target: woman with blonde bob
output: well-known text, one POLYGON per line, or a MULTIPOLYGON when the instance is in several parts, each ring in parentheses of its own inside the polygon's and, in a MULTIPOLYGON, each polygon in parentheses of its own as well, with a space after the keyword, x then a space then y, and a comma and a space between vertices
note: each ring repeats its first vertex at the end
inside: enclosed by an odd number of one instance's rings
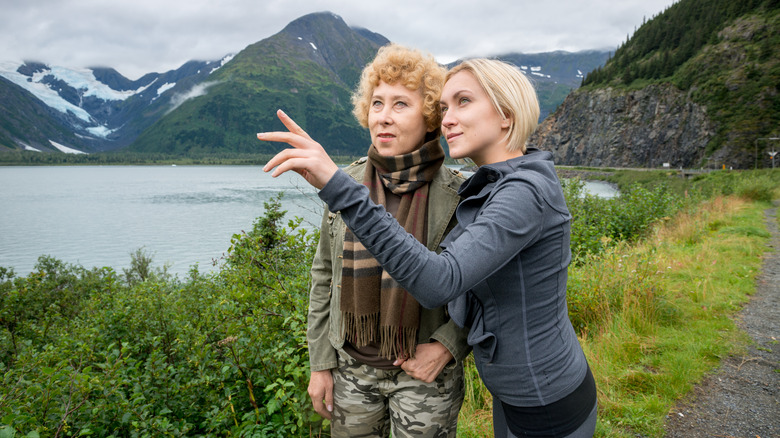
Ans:
MULTIPOLYGON (((310 356, 311 376, 308 390, 316 412, 331 420, 332 437, 400 437, 456 437, 458 413, 463 399, 463 360, 470 350, 466 341, 467 331, 459 327, 449 318, 443 304, 426 310, 389 276, 358 241, 337 212, 326 211, 323 218, 318 249, 313 263, 307 334, 310 356)), ((418 51, 392 44, 379 49, 375 59, 365 67, 353 98, 354 114, 360 123, 369 130, 371 141, 367 156, 342 170, 352 182, 366 188, 371 199, 391 213, 390 219, 428 248, 437 249, 444 235, 455 226, 454 212, 459 200, 457 190, 464 178, 442 165, 444 152, 439 142, 441 115, 438 103, 446 71, 431 58, 418 51)))
POLYGON ((453 158, 470 157, 480 168, 458 189, 462 200, 457 209, 458 226, 442 241, 440 255, 422 246, 389 218, 383 208, 370 201, 365 188, 353 183, 329 158, 323 149, 288 118, 279 114, 290 132, 258 134, 261 140, 285 141, 295 148, 283 150, 263 167, 275 176, 293 169, 320 190, 319 195, 333 212, 338 210, 351 230, 385 270, 426 308, 447 304, 450 315, 459 325, 469 329, 468 337, 480 376, 493 397, 494 432, 497 437, 533 436, 544 437, 591 437, 596 429, 597 395, 594 379, 568 316, 566 301, 567 268, 570 262, 570 216, 549 152, 526 147, 526 140, 535 128, 540 109, 533 88, 520 70, 497 60, 471 59, 449 71, 441 96, 442 130, 453 158))

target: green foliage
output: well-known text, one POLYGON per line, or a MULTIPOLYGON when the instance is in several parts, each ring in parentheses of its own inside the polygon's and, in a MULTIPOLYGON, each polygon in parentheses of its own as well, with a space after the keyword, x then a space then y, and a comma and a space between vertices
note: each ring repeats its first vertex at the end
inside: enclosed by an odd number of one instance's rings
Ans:
POLYGON ((642 24, 626 42, 619 47, 604 67, 589 73, 583 81, 583 85, 608 84, 618 80, 626 85, 637 79, 658 79, 670 76, 707 44, 718 42, 718 32, 729 22, 745 14, 760 10, 770 10, 778 8, 772 0, 745 0, 738 2, 726 0, 683 0, 672 5, 663 12, 642 24))
POLYGON ((751 171, 711 172, 698 175, 691 180, 691 191, 695 191, 705 198, 710 198, 720 195, 728 196, 735 195, 750 201, 769 202, 778 197, 778 189, 780 185, 780 172, 769 169, 751 171))
MULTIPOLYGON (((272 158, 273 154, 249 153, 242 153, 227 151, 217 151, 189 152, 186 156, 164 153, 151 152, 146 153, 121 150, 88 154, 44 153, 29 151, 12 151, 0 153, 0 165, 22 165, 31 166, 44 165, 48 166, 55 165, 197 165, 253 165, 266 162, 272 158)), ((347 156, 330 155, 338 163, 349 163, 355 160, 358 156, 346 155, 347 156)))
POLYGON ((142 248, 138 248, 135 252, 131 253, 131 264, 129 269, 123 269, 126 283, 132 286, 145 281, 164 281, 169 278, 168 269, 168 265, 161 268, 155 268, 153 265, 153 257, 146 251, 142 248))
POLYGON ((680 198, 663 185, 659 185, 654 188, 648 188, 636 184, 622 190, 618 197, 607 199, 584 193, 584 183, 580 180, 575 178, 562 181, 564 192, 572 218, 572 233, 571 240, 572 256, 575 263, 579 263, 590 255, 596 255, 620 242, 632 242, 644 236, 655 223, 676 213, 683 205, 680 198))
POLYGON ((614 198, 607 199, 588 194, 584 191, 584 182, 578 178, 562 179, 562 184, 569 209, 572 215, 572 227, 571 246, 574 263, 579 264, 593 256, 602 254, 605 250, 623 242, 634 242, 646 236, 653 226, 709 198, 734 195, 750 201, 769 202, 778 196, 777 191, 780 186, 780 172, 768 170, 754 171, 718 171, 703 173, 690 179, 681 178, 676 171, 620 171, 604 178, 620 185, 620 195, 614 198))
POLYGON ((97 436, 246 436, 279 437, 319 435, 323 422, 314 413, 307 396, 308 357, 305 343, 308 272, 317 236, 300 228, 300 218, 283 225, 279 198, 266 204, 266 215, 258 219, 250 232, 234 236, 220 272, 204 277, 194 267, 186 279, 170 278, 164 268, 153 268, 150 256, 141 250, 133 254, 131 268, 125 271, 124 281, 108 267, 91 271, 42 256, 34 272, 22 279, 5 269, 0 272, 0 388, 0 423, 3 434, 54 436, 90 435, 97 436))

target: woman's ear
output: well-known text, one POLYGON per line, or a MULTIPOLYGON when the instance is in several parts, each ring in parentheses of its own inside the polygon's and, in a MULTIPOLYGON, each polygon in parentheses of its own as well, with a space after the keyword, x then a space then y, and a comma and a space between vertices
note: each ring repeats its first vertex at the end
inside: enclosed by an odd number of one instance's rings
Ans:
POLYGON ((509 115, 505 113, 501 123, 501 128, 510 128, 512 125, 512 119, 509 115))

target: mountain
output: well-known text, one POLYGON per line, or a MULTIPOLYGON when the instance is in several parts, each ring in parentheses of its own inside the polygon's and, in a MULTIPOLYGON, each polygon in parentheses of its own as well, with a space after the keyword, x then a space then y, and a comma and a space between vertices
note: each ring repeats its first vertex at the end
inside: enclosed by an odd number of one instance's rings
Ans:
MULTIPOLYGON (((368 134, 353 117, 350 98, 363 68, 389 40, 365 28, 349 28, 339 16, 327 12, 306 15, 290 23, 279 33, 249 46, 234 56, 227 56, 218 61, 192 61, 166 73, 150 73, 132 81, 109 67, 71 69, 34 62, 0 62, 0 77, 5 80, 0 86, 0 150, 33 148, 43 151, 122 151, 174 155, 221 155, 276 152, 280 146, 256 141, 255 132, 284 129, 275 116, 276 109, 283 109, 335 155, 363 155, 369 142, 368 134)), ((610 53, 595 51, 572 53, 558 51, 538 54, 508 54, 497 57, 520 67, 534 83, 539 95, 543 118, 555 109, 571 91, 579 86, 585 73, 603 65, 610 53)))
POLYGON ((367 31, 350 29, 338 15, 325 12, 306 15, 290 23, 279 33, 245 48, 221 69, 210 77, 204 94, 186 102, 159 120, 129 147, 129 151, 176 154, 209 153, 271 153, 279 150, 277 145, 258 142, 255 136, 256 132, 285 129, 275 116, 277 109, 283 109, 313 137, 325 144, 333 154, 364 154, 369 142, 368 134, 352 117, 350 97, 363 68, 375 55, 379 47, 389 42, 385 37, 367 31))
POLYGON ((59 150, 55 145, 71 144, 81 149, 86 148, 86 144, 72 132, 68 124, 60 121, 57 111, 46 105, 31 93, 12 83, 3 77, 0 77, 0 145, 12 145, 16 148, 25 150, 54 152, 59 150))
POLYGON ((17 103, 13 95, 31 97, 50 109, 45 117, 40 111, 36 124, 41 123, 65 128, 71 133, 67 138, 59 137, 67 147, 90 152, 117 149, 127 146, 144 130, 161 117, 170 106, 173 99, 188 93, 230 58, 226 58, 221 61, 191 61, 177 69, 162 73, 149 73, 135 81, 129 80, 111 68, 96 67, 81 69, 72 69, 48 65, 37 62, 0 62, 0 77, 4 82, 3 89, 19 89, 3 92, 3 116, 0 121, 0 146, 10 149, 23 149, 25 144, 35 143, 44 151, 52 148, 36 137, 28 137, 25 130, 18 130, 22 116, 17 110, 17 103))
POLYGON ((604 65, 610 55, 608 51, 587 50, 575 53, 560 51, 531 54, 514 53, 496 56, 496 58, 516 66, 529 77, 536 90, 540 105, 540 121, 543 120, 559 106, 570 92, 578 88, 587 73, 604 65))
POLYGON ((529 142, 538 147, 552 151, 557 163, 567 165, 629 167, 659 167, 666 164, 672 167, 747 168, 772 166, 767 152, 778 146, 766 139, 780 137, 780 6, 776 0, 680 0, 640 27, 604 66, 589 73, 580 88, 567 96, 559 109, 545 120, 529 142))

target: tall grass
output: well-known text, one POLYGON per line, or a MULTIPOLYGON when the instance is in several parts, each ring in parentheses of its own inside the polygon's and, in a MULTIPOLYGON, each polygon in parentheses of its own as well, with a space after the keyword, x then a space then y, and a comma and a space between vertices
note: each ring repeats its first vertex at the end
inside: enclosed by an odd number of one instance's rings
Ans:
MULTIPOLYGON (((703 375, 717 365, 721 357, 740 348, 744 339, 730 317, 738 310, 752 292, 768 234, 765 230, 762 213, 767 204, 750 202, 739 197, 717 197, 692 210, 683 211, 659 225, 641 241, 630 245, 623 243, 608 248, 599 256, 587 256, 579 265, 570 268, 569 293, 570 314, 596 379, 599 396, 599 418, 596 437, 662 437, 664 420, 677 399, 684 395, 703 375)), ((460 417, 459 437, 489 437, 492 432, 490 418, 491 407, 489 393, 476 381, 475 372, 468 371, 470 390, 460 417)))

